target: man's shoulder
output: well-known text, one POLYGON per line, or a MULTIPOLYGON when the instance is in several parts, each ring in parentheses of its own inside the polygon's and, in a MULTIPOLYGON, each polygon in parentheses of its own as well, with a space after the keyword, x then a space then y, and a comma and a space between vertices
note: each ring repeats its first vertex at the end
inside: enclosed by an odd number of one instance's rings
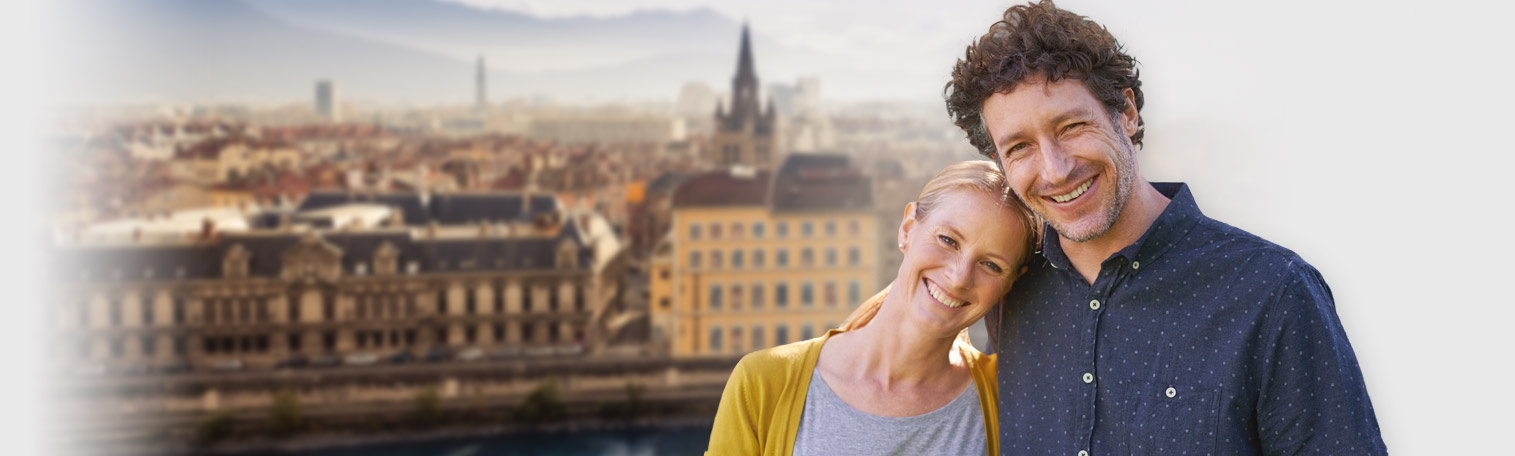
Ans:
POLYGON ((1238 274, 1249 274, 1254 275, 1271 273, 1283 277, 1296 277, 1302 274, 1318 276, 1318 272, 1296 252, 1245 230, 1212 218, 1203 217, 1189 236, 1189 255, 1196 259, 1207 260, 1204 266, 1217 268, 1218 272, 1231 271, 1238 274), (1220 262, 1226 263, 1229 268, 1222 268, 1220 262))

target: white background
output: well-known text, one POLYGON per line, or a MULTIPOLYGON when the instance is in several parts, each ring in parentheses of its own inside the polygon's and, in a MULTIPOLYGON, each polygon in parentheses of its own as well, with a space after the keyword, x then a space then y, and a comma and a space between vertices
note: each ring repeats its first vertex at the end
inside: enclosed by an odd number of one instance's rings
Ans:
MULTIPOLYGON (((1515 281, 1509 192, 1504 187, 1512 166, 1512 40, 1506 31, 1513 8, 1493 2, 1113 2, 1065 1, 1059 5, 1104 23, 1140 61, 1146 95, 1147 146, 1138 159, 1148 179, 1189 181, 1205 213, 1294 249, 1325 274, 1362 366, 1387 444, 1395 454, 1498 453, 1505 445, 1515 403, 1510 398, 1512 300, 1507 280, 1515 281)), ((5 221, 2 296, 10 298, 0 323, 0 369, 4 370, 6 454, 42 454, 38 439, 45 403, 34 394, 44 386, 36 372, 43 302, 37 286, 40 168, 38 141, 49 95, 67 89, 48 85, 53 58, 40 32, 56 25, 36 2, 9 2, 0 13, 6 64, 0 78, 0 148, 5 221)), ((571 1, 465 0, 548 14, 614 14, 641 7, 709 5, 735 18, 747 18, 776 40, 834 51, 871 53, 901 66, 922 65, 943 76, 924 87, 902 87, 902 93, 938 96, 954 55, 926 55, 936 42, 965 41, 986 29, 1009 2, 830 2, 571 1)), ((792 75, 763 75, 768 80, 792 80, 792 75)))

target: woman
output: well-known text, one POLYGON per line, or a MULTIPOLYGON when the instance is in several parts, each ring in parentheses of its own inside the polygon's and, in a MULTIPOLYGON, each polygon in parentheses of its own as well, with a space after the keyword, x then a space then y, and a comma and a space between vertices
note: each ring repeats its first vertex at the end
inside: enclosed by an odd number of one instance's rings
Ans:
POLYGON ((926 184, 917 201, 907 205, 898 232, 898 244, 905 257, 892 284, 860 306, 842 325, 822 337, 750 353, 737 365, 722 395, 707 455, 922 454, 998 454, 996 374, 994 356, 981 354, 967 341, 967 329, 993 307, 1022 272, 1038 241, 1040 222, 1011 192, 992 161, 971 161, 950 165, 926 184))

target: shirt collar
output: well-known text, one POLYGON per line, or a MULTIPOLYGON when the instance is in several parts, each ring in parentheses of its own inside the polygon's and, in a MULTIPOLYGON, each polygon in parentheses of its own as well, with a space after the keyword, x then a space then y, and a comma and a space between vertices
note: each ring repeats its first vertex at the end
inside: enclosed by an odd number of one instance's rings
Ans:
MULTIPOLYGON (((1165 252, 1192 229, 1203 216, 1186 183, 1150 183, 1153 187, 1171 200, 1165 209, 1141 237, 1132 244, 1112 254, 1104 263, 1120 258, 1129 263, 1144 260, 1151 261, 1165 252)), ((1049 224, 1044 226, 1042 254, 1055 269, 1071 270, 1070 263, 1061 247, 1059 234, 1049 224)))

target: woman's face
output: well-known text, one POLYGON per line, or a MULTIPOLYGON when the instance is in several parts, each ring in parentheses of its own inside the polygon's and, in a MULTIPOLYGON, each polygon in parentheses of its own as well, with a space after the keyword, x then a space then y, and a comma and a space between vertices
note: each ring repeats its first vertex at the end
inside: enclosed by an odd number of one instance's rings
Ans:
POLYGON ((1016 216, 1012 209, 1003 207, 994 197, 976 190, 952 189, 932 207, 923 221, 914 218, 915 204, 908 205, 898 235, 905 254, 892 292, 900 292, 908 305, 910 318, 931 332, 939 332, 945 337, 952 337, 978 320, 1000 300, 1023 270, 1020 266, 1024 253, 1026 230, 1011 218, 1016 216))

